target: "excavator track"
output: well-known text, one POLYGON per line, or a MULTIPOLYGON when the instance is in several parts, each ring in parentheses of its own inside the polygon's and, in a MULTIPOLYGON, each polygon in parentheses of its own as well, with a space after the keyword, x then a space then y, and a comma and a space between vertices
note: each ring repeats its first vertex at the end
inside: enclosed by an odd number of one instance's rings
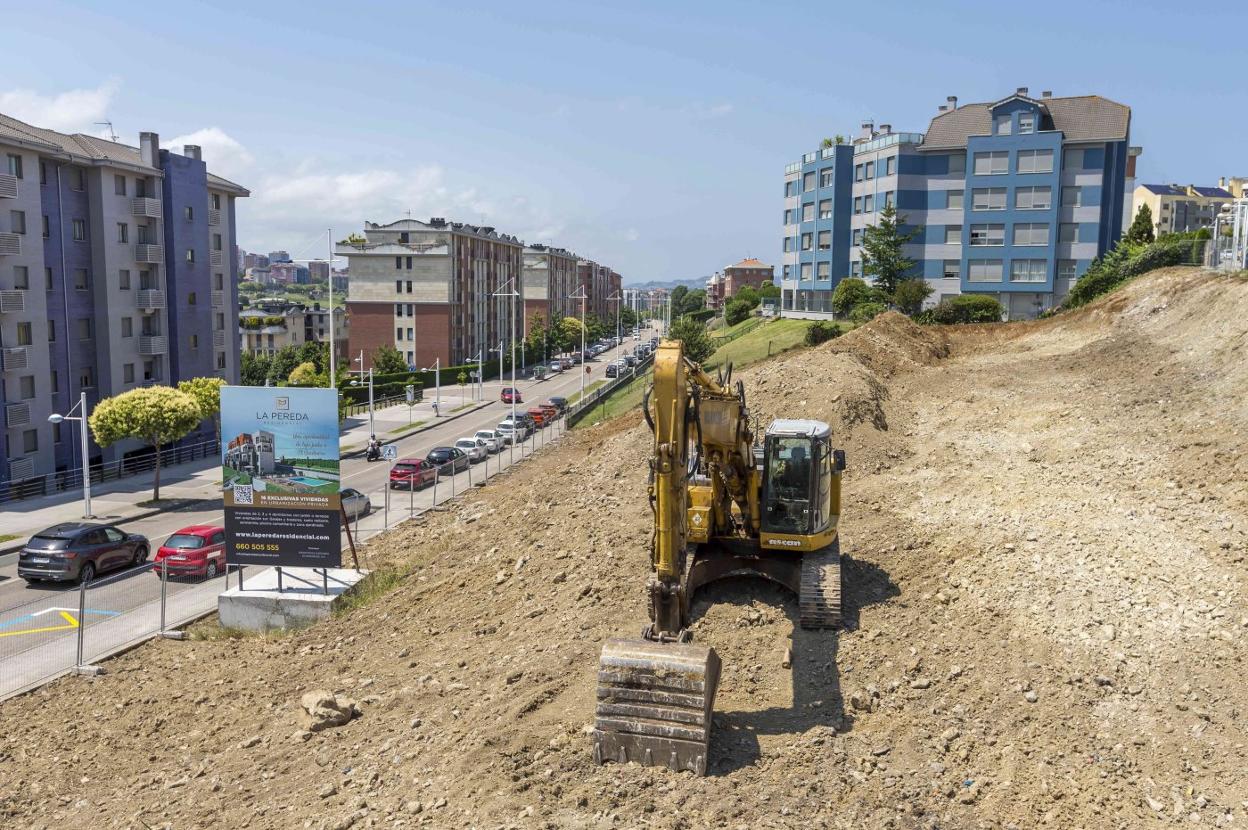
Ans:
POLYGON ((839 536, 831 544, 820 550, 805 554, 802 561, 799 601, 799 619, 801 627, 808 629, 840 628, 842 621, 841 588, 842 580, 839 536))
POLYGON ((697 645, 639 640, 612 639, 604 645, 599 667, 593 749, 595 763, 613 762, 665 766, 677 771, 688 770, 698 775, 706 775, 714 699, 721 671, 720 659, 712 648, 697 645))

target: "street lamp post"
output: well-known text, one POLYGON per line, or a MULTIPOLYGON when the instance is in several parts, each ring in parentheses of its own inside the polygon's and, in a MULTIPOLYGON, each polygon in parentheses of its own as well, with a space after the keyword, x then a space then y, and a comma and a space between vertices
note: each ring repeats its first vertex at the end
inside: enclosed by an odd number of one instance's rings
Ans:
MULTIPOLYGON (((370 435, 375 435, 374 400, 373 368, 369 367, 367 374, 368 378, 369 400, 369 413, 370 435)), ((353 380, 351 386, 357 386, 362 384, 364 375, 363 362, 363 351, 361 350, 356 360, 360 365, 359 373, 361 378, 357 381, 353 380)))
POLYGON ((515 324, 514 301, 519 295, 514 288, 507 293, 502 290, 512 284, 515 278, 513 277, 503 284, 498 291, 494 292, 493 297, 507 297, 511 298, 508 303, 508 315, 510 319, 511 384, 511 408, 512 440, 509 453, 510 457, 514 462, 514 456, 516 417, 516 399, 517 395, 516 382, 515 347, 515 324))
POLYGON ((88 424, 89 412, 86 393, 82 391, 78 405, 70 410, 71 414, 77 408, 80 412, 79 416, 52 414, 48 416, 48 421, 53 424, 58 424, 64 421, 80 421, 80 447, 82 462, 83 496, 84 510, 83 518, 88 520, 94 518, 91 507, 91 493, 90 486, 88 424))
MULTIPOLYGON (((585 359, 586 313, 586 304, 588 296, 583 283, 576 292, 569 296, 569 299, 581 299, 581 348, 580 352, 581 360, 580 366, 584 363, 585 359)), ((585 394, 585 373, 581 371, 581 391, 580 400, 583 401, 585 394)))
POLYGON ((621 308, 620 304, 622 297, 618 289, 613 295, 606 298, 609 302, 614 301, 616 304, 617 328, 617 361, 619 357, 620 344, 622 332, 621 325, 621 308))

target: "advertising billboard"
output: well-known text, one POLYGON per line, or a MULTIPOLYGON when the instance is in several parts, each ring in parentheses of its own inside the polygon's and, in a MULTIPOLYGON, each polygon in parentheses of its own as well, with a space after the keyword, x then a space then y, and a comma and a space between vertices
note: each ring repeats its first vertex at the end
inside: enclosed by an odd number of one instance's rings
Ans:
POLYGON ((336 389, 314 388, 224 386, 221 391, 221 453, 228 564, 329 568, 341 567, 341 529, 339 431, 336 389))

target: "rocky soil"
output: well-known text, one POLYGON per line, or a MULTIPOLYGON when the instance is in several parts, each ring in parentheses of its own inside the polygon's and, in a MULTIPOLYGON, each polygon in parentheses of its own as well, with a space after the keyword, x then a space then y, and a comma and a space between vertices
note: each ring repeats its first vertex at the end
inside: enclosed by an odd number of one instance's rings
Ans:
POLYGON ((110 662, 101 679, 69 678, 0 706, 0 826, 7 828, 679 827, 1123 828, 1248 825, 1248 281, 1180 269, 1157 272, 1078 313, 1053 320, 968 329, 921 329, 894 314, 813 350, 794 353, 743 372, 751 405, 762 417, 817 417, 829 422, 848 454, 842 548, 850 624, 843 632, 796 631, 792 596, 754 580, 719 583, 699 595, 696 637, 720 651, 725 669, 718 701, 711 771, 704 779, 660 769, 592 764, 586 728, 592 721, 597 653, 603 640, 643 625, 650 519, 643 494, 649 435, 635 414, 572 435, 544 454, 419 525, 405 526, 369 548, 372 564, 397 567, 404 575, 397 588, 375 602, 313 630, 267 639, 155 642, 110 662), (350 717, 334 718, 327 694, 351 700, 350 717), (330 721, 312 730, 308 713, 328 705, 330 721))

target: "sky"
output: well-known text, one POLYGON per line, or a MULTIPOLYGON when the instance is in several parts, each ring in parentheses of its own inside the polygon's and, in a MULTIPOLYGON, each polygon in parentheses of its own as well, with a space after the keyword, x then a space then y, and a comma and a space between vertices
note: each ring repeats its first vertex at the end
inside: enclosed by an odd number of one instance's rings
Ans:
POLYGON ((296 258, 324 257, 328 228, 339 238, 369 222, 437 216, 496 227, 530 242, 554 243, 617 269, 628 283, 701 277, 749 255, 777 264, 782 240, 782 170, 829 135, 854 135, 865 119, 921 133, 949 94, 964 103, 997 100, 1023 86, 1060 95, 1099 94, 1132 107, 1132 144, 1144 147, 1137 171, 1141 181, 1215 184, 1219 176, 1248 175, 1248 84, 1230 71, 1248 26, 1248 4, 1089 0, 1020 4, 950 0, 881 4, 830 2, 491 2, 197 2, 133 3, 44 1, 7 8, 0 62, 0 111, 39 126, 100 134, 109 119, 121 141, 137 146, 139 131, 156 131, 167 148, 199 143, 210 169, 251 189, 238 208, 238 243, 249 251, 287 250, 296 258))

